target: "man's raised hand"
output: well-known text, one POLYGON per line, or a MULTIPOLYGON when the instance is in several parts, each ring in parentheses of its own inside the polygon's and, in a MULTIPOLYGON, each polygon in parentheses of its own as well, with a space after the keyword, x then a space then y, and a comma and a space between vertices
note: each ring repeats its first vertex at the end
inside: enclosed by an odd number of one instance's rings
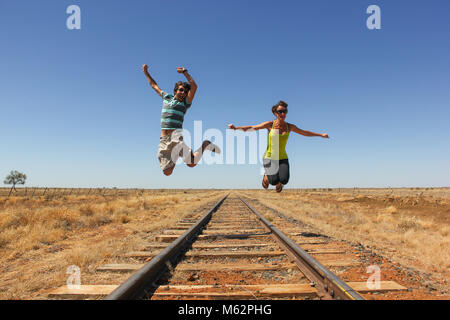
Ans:
POLYGON ((145 75, 148 80, 149 83, 151 87, 155 90, 157 94, 161 96, 161 94, 162 90, 159 87, 156 82, 150 75, 148 72, 148 65, 144 64, 143 64, 142 68, 145 75))

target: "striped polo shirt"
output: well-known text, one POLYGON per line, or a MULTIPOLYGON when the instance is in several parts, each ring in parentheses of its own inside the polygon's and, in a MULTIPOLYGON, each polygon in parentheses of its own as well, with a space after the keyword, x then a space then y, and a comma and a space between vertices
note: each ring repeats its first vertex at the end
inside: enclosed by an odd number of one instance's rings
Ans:
POLYGON ((179 101, 173 97, 174 95, 161 91, 161 96, 163 100, 161 119, 161 128, 166 130, 171 129, 181 129, 183 124, 184 116, 187 110, 192 104, 187 103, 187 100, 179 101))

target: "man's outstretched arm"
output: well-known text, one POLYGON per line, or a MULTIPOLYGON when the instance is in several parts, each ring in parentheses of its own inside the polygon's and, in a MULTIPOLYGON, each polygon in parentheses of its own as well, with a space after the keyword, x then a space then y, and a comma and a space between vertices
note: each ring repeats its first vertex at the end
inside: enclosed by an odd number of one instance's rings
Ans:
POLYGON ((150 75, 148 72, 148 67, 145 63, 142 68, 143 68, 143 71, 147 78, 151 87, 161 96, 161 91, 162 91, 159 87, 156 82, 150 75))
POLYGON ((194 80, 185 68, 181 67, 177 67, 177 72, 182 73, 184 74, 189 83, 191 87, 188 94, 186 98, 188 103, 191 104, 195 95, 197 89, 197 85, 194 80))

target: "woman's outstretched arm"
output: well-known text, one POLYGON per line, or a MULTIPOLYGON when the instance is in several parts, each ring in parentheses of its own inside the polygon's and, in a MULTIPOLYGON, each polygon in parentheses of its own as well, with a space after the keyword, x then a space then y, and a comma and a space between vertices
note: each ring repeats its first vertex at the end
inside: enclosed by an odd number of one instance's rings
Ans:
POLYGON ((294 125, 289 123, 289 130, 294 132, 305 136, 312 137, 317 136, 325 138, 329 138, 328 134, 325 133, 323 134, 316 133, 304 130, 301 129, 294 125))
POLYGON ((244 131, 251 130, 256 130, 267 129, 271 128, 272 124, 272 121, 267 121, 260 124, 251 126, 239 126, 237 127, 232 124, 229 124, 228 127, 229 129, 236 130, 240 130, 244 131))

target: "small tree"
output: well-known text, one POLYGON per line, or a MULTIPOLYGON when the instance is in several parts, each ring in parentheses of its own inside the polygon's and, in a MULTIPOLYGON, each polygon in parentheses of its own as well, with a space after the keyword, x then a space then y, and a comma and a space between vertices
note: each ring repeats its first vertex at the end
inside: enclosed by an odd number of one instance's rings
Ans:
POLYGON ((27 177, 26 175, 17 171, 11 171, 4 181, 4 184, 12 184, 12 187, 10 191, 8 196, 10 196, 13 190, 16 191, 15 185, 17 184, 21 184, 24 185, 27 177))

